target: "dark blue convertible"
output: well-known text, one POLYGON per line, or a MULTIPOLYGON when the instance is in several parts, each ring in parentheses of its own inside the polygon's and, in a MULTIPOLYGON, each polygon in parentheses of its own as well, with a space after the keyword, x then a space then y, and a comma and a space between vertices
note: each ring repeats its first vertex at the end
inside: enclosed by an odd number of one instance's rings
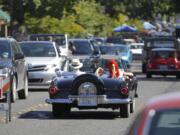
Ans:
POLYGON ((105 74, 101 76, 97 76, 93 73, 86 72, 80 75, 75 75, 74 72, 68 72, 64 73, 62 72, 54 78, 49 89, 49 99, 46 100, 47 103, 52 104, 52 112, 55 117, 59 116, 64 113, 69 113, 72 107, 75 107, 81 109, 90 109, 105 108, 120 109, 120 116, 125 118, 129 117, 129 114, 134 112, 135 106, 135 98, 137 87, 137 81, 135 77, 135 76, 129 79, 126 79, 122 76, 118 78, 114 79, 113 78, 109 78, 108 72, 105 72, 105 74))

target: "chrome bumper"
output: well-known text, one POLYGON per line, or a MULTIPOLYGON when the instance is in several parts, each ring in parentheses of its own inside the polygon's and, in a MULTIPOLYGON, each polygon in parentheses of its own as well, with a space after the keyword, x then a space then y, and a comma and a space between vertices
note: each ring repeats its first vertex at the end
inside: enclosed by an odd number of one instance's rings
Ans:
MULTIPOLYGON (((132 101, 131 100, 130 98, 123 99, 117 98, 107 98, 106 95, 98 95, 96 96, 97 104, 97 105, 104 104, 115 104, 113 105, 120 104, 128 104, 132 101)), ((80 98, 84 96, 76 96, 70 95, 68 99, 46 99, 46 103, 53 104, 53 103, 66 104, 73 104, 74 101, 79 101, 80 98)), ((92 97, 90 96, 85 96, 88 97, 92 97)))

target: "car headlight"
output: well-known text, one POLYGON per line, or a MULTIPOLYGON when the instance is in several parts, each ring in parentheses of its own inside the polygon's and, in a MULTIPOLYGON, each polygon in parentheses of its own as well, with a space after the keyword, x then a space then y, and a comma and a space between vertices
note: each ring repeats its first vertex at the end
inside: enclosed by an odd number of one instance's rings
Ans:
POLYGON ((50 64, 46 66, 44 70, 47 71, 57 66, 56 64, 50 64))

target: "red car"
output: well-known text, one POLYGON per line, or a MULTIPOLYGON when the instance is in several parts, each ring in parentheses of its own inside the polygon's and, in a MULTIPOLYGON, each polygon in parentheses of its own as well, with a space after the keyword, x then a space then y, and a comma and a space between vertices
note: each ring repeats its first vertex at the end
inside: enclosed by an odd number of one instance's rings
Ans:
POLYGON ((146 69, 147 69, 146 73, 146 77, 149 78, 151 78, 153 74, 156 75, 164 75, 162 76, 170 75, 174 75, 177 77, 175 78, 180 78, 180 62, 178 58, 177 50, 173 48, 155 48, 157 49, 152 49, 151 54, 149 57, 149 60, 146 69))
POLYGON ((135 120, 126 134, 127 135, 179 135, 180 133, 180 93, 173 93, 169 94, 162 95, 154 98, 149 101, 146 105, 140 112, 135 119, 135 120))

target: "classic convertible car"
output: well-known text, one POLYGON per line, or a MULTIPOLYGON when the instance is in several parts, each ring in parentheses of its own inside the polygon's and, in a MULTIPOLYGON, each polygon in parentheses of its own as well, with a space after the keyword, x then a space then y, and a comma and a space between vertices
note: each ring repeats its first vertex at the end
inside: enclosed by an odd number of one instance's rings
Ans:
POLYGON ((69 113, 71 108, 74 107, 81 109, 87 109, 106 108, 119 109, 120 107, 120 116, 124 118, 130 117, 129 116, 129 114, 134 112, 135 106, 135 97, 137 86, 137 81, 135 84, 136 78, 126 79, 124 77, 120 77, 115 79, 109 77, 108 73, 105 72, 105 74, 101 76, 97 76, 93 73, 89 73, 85 72, 83 74, 77 75, 73 72, 68 72, 66 73, 61 73, 54 78, 49 89, 49 96, 50 98, 45 100, 47 103, 52 104, 52 112, 55 117, 59 116, 64 113, 69 113))

